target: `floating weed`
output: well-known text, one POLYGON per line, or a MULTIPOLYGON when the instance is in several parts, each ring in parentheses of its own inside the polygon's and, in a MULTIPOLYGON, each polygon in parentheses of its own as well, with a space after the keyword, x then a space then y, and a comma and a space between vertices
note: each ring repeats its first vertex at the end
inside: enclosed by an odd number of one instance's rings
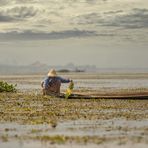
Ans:
POLYGON ((5 132, 13 131, 17 131, 16 130, 15 128, 5 128, 5 132))
POLYGON ((51 120, 52 121, 56 122, 52 124, 55 128, 58 121, 69 120, 73 120, 84 119, 88 120, 93 119, 93 120, 104 119, 121 118, 132 119, 136 120, 148 117, 147 112, 143 113, 144 110, 147 110, 148 106, 147 100, 137 100, 133 101, 123 100, 102 100, 80 99, 74 100, 76 99, 62 99, 52 98, 48 96, 40 96, 36 97, 36 96, 30 94, 16 93, 0 93, 0 98, 1 102, 0 107, 0 121, 9 121, 22 123, 37 124, 41 124, 45 123, 50 124, 51 120), (139 110, 138 112, 136 111, 139 110))
POLYGON ((58 135, 54 136, 37 136, 32 139, 36 140, 40 140, 45 142, 49 142, 53 144, 60 144, 71 143, 84 144, 91 143, 98 144, 102 144, 103 142, 110 141, 113 139, 111 138, 107 138, 95 136, 67 136, 61 135, 58 135))
POLYGON ((0 82, 0 92, 16 92, 17 91, 16 88, 17 84, 13 85, 14 84, 8 84, 7 82, 1 81, 0 82))
POLYGON ((6 134, 7 135, 2 135, 1 138, 3 142, 8 142, 8 135, 6 134))
POLYGON ((57 126, 57 121, 55 120, 50 120, 49 123, 50 124, 52 128, 56 128, 57 126))
POLYGON ((49 141, 53 144, 56 144, 54 143, 59 144, 64 144, 66 141, 65 136, 60 136, 56 135, 58 136, 38 136, 34 139, 37 139, 43 141, 49 141))
POLYGON ((32 129, 31 132, 32 134, 36 133, 34 134, 39 133, 43 131, 40 129, 32 129))

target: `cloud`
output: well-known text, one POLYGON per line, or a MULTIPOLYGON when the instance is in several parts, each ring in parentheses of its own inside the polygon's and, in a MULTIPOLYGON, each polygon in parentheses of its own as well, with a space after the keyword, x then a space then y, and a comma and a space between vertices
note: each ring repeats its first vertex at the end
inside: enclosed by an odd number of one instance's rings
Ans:
POLYGON ((90 4, 94 4, 98 1, 96 0, 85 0, 86 3, 90 4))
POLYGON ((22 32, 18 32, 14 31, 5 33, 0 33, 0 40, 2 41, 19 40, 47 40, 58 39, 73 38, 86 37, 97 36, 97 33, 94 31, 80 30, 74 29, 76 30, 68 30, 57 32, 53 32, 55 31, 47 33, 41 32, 34 32, 29 30, 22 32))
POLYGON ((90 4, 94 4, 98 2, 102 1, 103 2, 107 2, 109 0, 100 0, 100 1, 96 0, 85 0, 86 2, 90 4))
POLYGON ((128 12, 124 12, 123 10, 111 11, 106 12, 102 13, 98 13, 98 12, 81 15, 78 16, 73 18, 72 19, 71 23, 73 24, 84 25, 82 26, 86 25, 90 24, 90 25, 112 27, 118 27, 130 29, 133 28, 148 28, 148 9, 141 9, 135 8, 128 12))
POLYGON ((4 34, 0 33, 0 39, 3 39, 2 36, 3 35, 5 39, 12 40, 14 35, 14 39, 19 40, 40 40, 56 39, 71 38, 97 36, 99 39, 104 37, 105 38, 114 36, 114 38, 121 36, 124 38, 128 35, 129 38, 136 38, 141 37, 145 38, 146 35, 145 28, 148 28, 148 9, 140 9, 144 6, 138 4, 139 0, 131 0, 130 4, 127 0, 124 1, 118 0, 119 1, 109 0, 55 0, 0 0, 0 5, 4 5, 0 7, 0 23, 3 23, 2 27, 0 27, 0 32, 9 32, 4 34), (137 30, 133 32, 132 28, 136 28, 137 30), (78 29, 72 29, 76 27, 78 29), (25 30, 31 30, 29 31, 23 31, 25 30), (16 30, 18 32, 12 32, 16 30), (51 31, 55 30, 55 32, 51 31))
POLYGON ((15 20, 13 17, 6 15, 1 12, 0 13, 0 22, 11 22, 15 20))
POLYGON ((33 17, 40 11, 32 6, 26 7, 28 6, 15 6, 17 7, 9 8, 5 9, 0 11, 0 22, 7 22, 18 21, 29 18, 33 17))
POLYGON ((117 27, 121 27, 129 29, 134 28, 148 28, 148 9, 140 9, 136 8, 132 10, 133 11, 128 14, 119 15, 115 16, 115 18, 113 20, 104 22, 104 25, 108 26, 117 27))
POLYGON ((102 19, 101 15, 97 13, 90 13, 88 14, 80 15, 76 17, 72 18, 72 22, 70 23, 74 24, 83 25, 94 24, 98 24, 100 22, 104 21, 104 19, 102 19))
POLYGON ((8 0, 0 0, 0 6, 11 4, 9 3, 12 1, 8 0))
POLYGON ((38 0, 12 0, 16 2, 14 3, 22 3, 20 4, 25 3, 36 3, 40 1, 38 0))
POLYGON ((39 2, 38 0, 0 0, 0 5, 4 5, 17 4, 29 4, 39 2))
POLYGON ((27 18, 35 16, 37 14, 38 10, 33 7, 26 7, 22 6, 20 7, 16 7, 6 11, 8 12, 8 13, 13 15, 14 17, 19 18, 27 18))
POLYGON ((100 13, 102 12, 96 12, 85 14, 80 15, 75 17, 70 20, 72 20, 71 23, 74 24, 82 25, 86 25, 91 24, 89 25, 103 26, 107 24, 107 25, 111 24, 113 17, 119 14, 119 16, 122 12, 123 14, 123 10, 118 10, 114 11, 109 11, 105 12, 107 11, 100 13))
POLYGON ((125 11, 122 10, 119 10, 115 11, 110 11, 104 12, 105 16, 106 14, 109 15, 110 15, 122 13, 125 11))
POLYGON ((101 1, 102 2, 109 1, 107 0, 64 0, 66 3, 66 1, 69 2, 67 1, 74 3, 82 3, 82 2, 90 4, 94 4, 101 1))
POLYGON ((29 7, 22 6, 20 7, 15 7, 11 9, 8 9, 7 12, 10 16, 11 13, 12 16, 19 19, 32 17, 36 15, 38 11, 38 10, 31 6, 29 7))

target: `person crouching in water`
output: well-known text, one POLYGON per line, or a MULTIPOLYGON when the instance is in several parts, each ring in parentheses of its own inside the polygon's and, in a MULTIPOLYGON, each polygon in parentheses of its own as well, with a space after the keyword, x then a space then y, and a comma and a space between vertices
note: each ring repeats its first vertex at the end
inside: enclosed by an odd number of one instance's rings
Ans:
POLYGON ((41 82, 41 86, 43 90, 43 95, 58 96, 60 96, 60 91, 61 83, 69 83, 73 81, 70 79, 65 79, 59 76, 57 76, 57 74, 55 70, 53 69, 51 69, 47 75, 47 77, 41 82))

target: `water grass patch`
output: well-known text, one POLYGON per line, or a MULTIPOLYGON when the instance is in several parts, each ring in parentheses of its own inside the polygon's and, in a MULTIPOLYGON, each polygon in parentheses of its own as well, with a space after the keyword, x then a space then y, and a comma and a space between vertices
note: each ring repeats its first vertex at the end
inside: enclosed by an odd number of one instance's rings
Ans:
POLYGON ((6 83, 8 82, 0 81, 0 92, 16 92, 17 91, 16 86, 18 85, 14 84, 16 85, 10 84, 6 83))

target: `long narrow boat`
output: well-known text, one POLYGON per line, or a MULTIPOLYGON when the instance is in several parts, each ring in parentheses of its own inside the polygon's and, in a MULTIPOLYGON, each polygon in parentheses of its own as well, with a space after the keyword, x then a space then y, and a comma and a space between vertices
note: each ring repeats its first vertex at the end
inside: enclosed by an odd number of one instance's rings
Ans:
MULTIPOLYGON (((124 95, 120 96, 93 96, 85 95, 77 94, 73 94, 71 95, 67 98, 72 99, 122 99, 137 100, 148 100, 148 95, 128 95, 122 96, 124 95)), ((64 96, 61 96, 62 99, 64 96)))

